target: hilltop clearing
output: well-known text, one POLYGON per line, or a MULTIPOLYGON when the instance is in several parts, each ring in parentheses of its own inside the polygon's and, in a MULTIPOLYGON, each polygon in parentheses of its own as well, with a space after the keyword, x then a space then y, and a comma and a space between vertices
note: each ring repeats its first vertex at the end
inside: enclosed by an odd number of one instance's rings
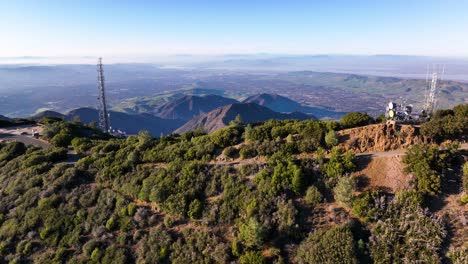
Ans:
POLYGON ((391 156, 381 157, 361 156, 357 158, 357 171, 352 174, 360 179, 359 180, 365 189, 385 189, 393 193, 400 191, 409 189, 412 180, 414 180, 412 176, 404 172, 404 165, 399 154, 391 156))

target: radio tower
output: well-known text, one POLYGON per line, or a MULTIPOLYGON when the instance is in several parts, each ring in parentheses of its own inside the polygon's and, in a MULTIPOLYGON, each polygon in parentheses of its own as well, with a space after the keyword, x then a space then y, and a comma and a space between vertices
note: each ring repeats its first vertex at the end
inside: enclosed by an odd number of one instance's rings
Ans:
POLYGON ((424 106, 424 110, 426 114, 431 115, 434 110, 436 106, 437 100, 437 88, 438 82, 442 80, 441 76, 443 76, 445 70, 443 67, 442 72, 442 74, 440 74, 439 66, 438 68, 437 66, 437 70, 433 69, 432 77, 432 81, 430 83, 428 94, 425 96, 426 98, 424 106))
POLYGON ((97 66, 98 78, 98 99, 99 121, 99 125, 102 130, 106 133, 110 131, 110 126, 109 115, 107 111, 107 107, 106 102, 105 93, 104 74, 102 62, 102 58, 99 58, 97 66))

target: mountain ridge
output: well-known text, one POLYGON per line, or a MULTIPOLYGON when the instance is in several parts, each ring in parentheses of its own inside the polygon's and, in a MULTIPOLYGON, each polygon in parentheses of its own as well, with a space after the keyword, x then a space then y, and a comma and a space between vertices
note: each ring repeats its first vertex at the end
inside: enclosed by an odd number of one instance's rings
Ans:
POLYGON ((299 112, 287 113, 282 113, 276 112, 266 107, 253 103, 236 103, 221 107, 220 107, 206 114, 195 117, 174 131, 176 133, 184 133, 202 127, 206 132, 211 133, 219 129, 228 125, 230 121, 233 121, 239 115, 244 123, 252 123, 264 121, 271 119, 295 119, 302 120, 315 118, 316 117, 299 112))
POLYGON ((278 94, 272 93, 262 93, 250 96, 242 101, 244 103, 256 103, 262 106, 269 108, 274 111, 281 112, 301 112, 311 114, 320 119, 322 118, 329 119, 338 119, 342 117, 346 112, 341 112, 329 110, 324 108, 305 106, 296 101, 284 96, 278 94))
MULTIPOLYGON (((144 130, 149 131, 152 135, 157 136, 161 134, 170 134, 173 130, 182 125, 183 125, 184 121, 179 119, 165 119, 149 114, 143 113, 134 115, 121 112, 109 111, 110 121, 112 128, 121 130, 129 134, 138 134, 139 131, 144 130)), ((85 123, 98 122, 98 110, 91 108, 82 107, 84 108, 78 108, 70 111, 65 114, 53 111, 49 111, 41 112, 31 117, 31 118, 36 120, 48 116, 61 118, 70 121, 77 117, 79 118, 80 122, 85 123)))
POLYGON ((229 98, 224 97, 217 95, 212 94, 208 95, 201 96, 191 95, 186 95, 181 98, 168 102, 157 108, 155 115, 162 118, 171 119, 176 119, 189 120, 196 116, 202 114, 207 113, 219 107, 230 104, 238 102, 239 101, 229 98))

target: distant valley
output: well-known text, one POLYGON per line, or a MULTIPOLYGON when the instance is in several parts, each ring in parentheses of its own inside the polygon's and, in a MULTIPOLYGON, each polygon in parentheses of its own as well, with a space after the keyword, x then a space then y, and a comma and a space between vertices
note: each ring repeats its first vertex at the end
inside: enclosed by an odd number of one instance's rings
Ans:
MULTIPOLYGON (((155 136, 166 135, 174 132, 178 133, 182 133, 199 128, 203 129, 209 133, 226 126, 238 116, 246 123, 252 123, 264 121, 271 119, 295 119, 299 120, 312 119, 317 119, 313 115, 294 111, 298 109, 292 109, 291 113, 285 113, 274 111, 276 102, 288 102, 292 105, 300 105, 292 100, 276 95, 262 94, 254 97, 262 101, 258 102, 239 102, 235 100, 216 95, 208 95, 202 96, 188 95, 168 102, 162 105, 158 108, 153 109, 152 113, 129 113, 110 111, 109 115, 112 128, 118 130, 124 131, 128 134, 136 134, 141 130, 146 130, 155 136), (269 104, 262 105, 264 97, 270 99, 269 104)), ((98 110, 91 108, 79 108, 69 111, 64 114, 54 111, 49 110, 40 112, 32 116, 32 119, 36 120, 46 117, 52 117, 61 118, 69 121, 78 120, 83 123, 98 122, 98 110)), ((282 110, 289 110, 285 108, 282 110)))
MULTIPOLYGON (((287 102, 276 105, 274 110, 282 112, 283 108, 289 111, 298 111, 312 114, 319 118, 337 119, 345 113, 355 111, 366 112, 374 116, 382 114, 388 101, 392 101, 405 99, 408 103, 414 104, 416 109, 421 108, 427 86, 425 79, 410 79, 341 73, 306 71, 282 71, 239 69, 235 70, 219 69, 169 69, 150 64, 111 64, 105 66, 107 96, 109 104, 114 111, 135 114, 149 113, 167 118, 171 114, 181 114, 180 118, 187 120, 195 115, 215 109, 209 105, 218 106, 214 101, 201 108, 184 113, 177 111, 178 103, 173 104, 175 99, 181 99, 188 95, 216 95, 240 102, 259 94, 277 94, 295 101, 299 105, 292 105, 287 102)), ((9 117, 18 117, 29 116, 45 110, 64 112, 83 107, 95 108, 97 104, 96 72, 94 65, 61 65, 41 66, 5 65, 0 67, 0 114, 9 117)), ((449 108, 461 103, 468 103, 468 83, 446 80, 441 82, 441 88, 438 94, 438 108, 449 108)))

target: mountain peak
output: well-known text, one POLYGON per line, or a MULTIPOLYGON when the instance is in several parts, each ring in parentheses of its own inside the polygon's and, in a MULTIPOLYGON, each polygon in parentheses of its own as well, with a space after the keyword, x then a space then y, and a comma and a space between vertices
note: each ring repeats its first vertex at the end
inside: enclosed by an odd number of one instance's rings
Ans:
POLYGON ((297 112, 289 114, 276 112, 270 109, 255 103, 235 103, 217 108, 209 113, 198 116, 189 121, 174 132, 181 134, 202 127, 209 133, 213 132, 228 125, 232 121, 239 115, 243 120, 246 123, 262 122, 271 119, 297 119, 301 120, 314 118, 313 116, 297 112))
POLYGON ((175 119, 189 120, 192 118, 201 114, 207 113, 219 107, 234 103, 237 103, 237 101, 233 99, 224 97, 217 95, 209 95, 201 96, 191 95, 187 95, 171 102, 166 103, 157 109, 156 113, 160 118, 175 119))

